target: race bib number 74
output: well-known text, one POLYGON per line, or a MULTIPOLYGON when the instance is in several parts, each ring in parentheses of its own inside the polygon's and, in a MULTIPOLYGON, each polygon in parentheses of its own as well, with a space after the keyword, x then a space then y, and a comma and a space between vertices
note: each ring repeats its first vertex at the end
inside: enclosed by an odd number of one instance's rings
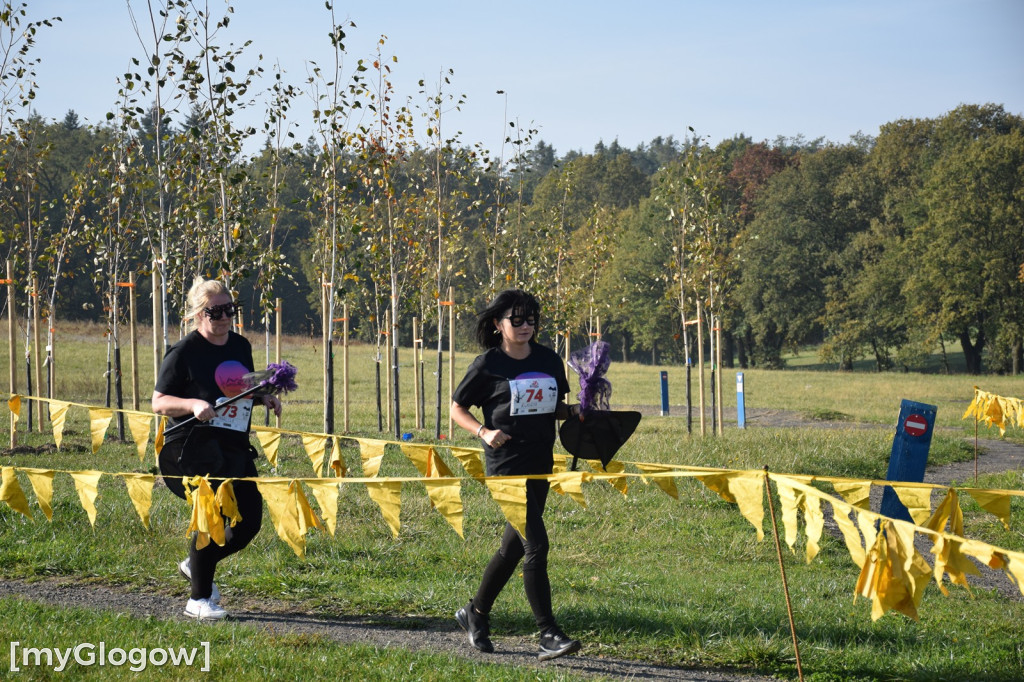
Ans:
POLYGON ((514 379, 509 381, 512 397, 510 414, 514 416, 553 413, 556 409, 558 398, 557 381, 552 377, 536 377, 534 378, 514 379))

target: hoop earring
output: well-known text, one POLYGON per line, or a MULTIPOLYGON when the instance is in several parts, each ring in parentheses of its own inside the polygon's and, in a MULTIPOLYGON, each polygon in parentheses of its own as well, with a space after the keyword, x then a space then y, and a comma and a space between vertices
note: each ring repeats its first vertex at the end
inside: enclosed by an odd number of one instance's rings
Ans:
POLYGON ((493 334, 495 335, 499 335, 500 334, 500 330, 496 328, 493 330, 493 334))

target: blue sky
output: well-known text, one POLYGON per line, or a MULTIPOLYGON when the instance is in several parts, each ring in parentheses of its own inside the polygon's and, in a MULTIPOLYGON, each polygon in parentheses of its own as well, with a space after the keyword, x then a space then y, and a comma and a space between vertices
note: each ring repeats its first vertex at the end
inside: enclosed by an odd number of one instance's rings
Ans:
MULTIPOLYGON (((572 149, 589 152, 600 139, 632 147, 660 136, 686 137, 688 126, 713 143, 742 132, 758 141, 800 135, 843 143, 856 133, 877 134, 880 125, 901 118, 935 118, 963 103, 996 103, 1024 115, 1024 0, 724 0, 537 2, 364 0, 360 3, 336 2, 335 17, 354 21, 358 27, 348 30, 346 63, 350 70, 358 58, 371 57, 380 35, 387 35, 386 51, 399 57, 392 69, 399 99, 417 96, 419 79, 435 84, 442 70, 453 69, 451 93, 467 95, 466 105, 445 117, 446 125, 462 131, 462 140, 497 150, 509 120, 540 129, 537 137, 553 145, 560 154, 572 149)), ((116 102, 117 78, 141 52, 123 0, 30 0, 30 18, 61 16, 64 21, 38 33, 38 95, 34 109, 45 117, 60 119, 70 107, 88 122, 100 122, 116 102)), ((254 41, 246 54, 262 54, 267 71, 278 61, 296 86, 306 81, 309 60, 324 62, 330 58, 329 15, 322 0, 234 0, 235 12, 221 45, 254 41)), ((308 97, 297 103, 294 117, 308 134, 308 97)), ((208 0, 212 14, 223 14, 224 0, 208 0)), ((131 0, 140 15, 144 10, 141 0, 131 0)))

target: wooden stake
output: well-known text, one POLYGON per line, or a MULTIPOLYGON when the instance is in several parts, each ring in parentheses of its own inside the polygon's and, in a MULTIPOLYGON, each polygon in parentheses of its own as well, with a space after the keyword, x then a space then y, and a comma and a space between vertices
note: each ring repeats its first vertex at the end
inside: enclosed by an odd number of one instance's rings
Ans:
POLYGON ((704 361, 703 338, 703 326, 702 319, 703 315, 702 304, 698 300, 696 313, 697 323, 698 372, 699 396, 699 413, 700 431, 702 438, 706 433, 705 406, 705 384, 704 361))
POLYGON ((350 432, 349 411, 349 314, 347 302, 343 303, 343 412, 343 417, 344 433, 350 432))
POLYGON ((140 384, 138 358, 137 317, 137 310, 135 284, 135 278, 133 274, 132 280, 128 285, 129 295, 130 330, 132 385, 132 409, 138 411, 140 408, 140 384))
MULTIPOLYGON (((34 354, 35 358, 34 369, 34 379, 37 395, 43 395, 42 374, 42 363, 40 329, 41 324, 40 301, 37 276, 33 272, 32 277, 32 309, 34 354)), ((38 432, 43 432, 44 406, 43 401, 35 401, 38 418, 37 423, 38 432)))
POLYGON ((415 415, 415 424, 417 429, 422 429, 423 417, 421 407, 421 395, 422 387, 420 381, 420 376, 417 370, 419 366, 419 353, 420 339, 419 318, 414 316, 412 321, 413 337, 413 367, 414 389, 415 415))
MULTIPOLYGON (((159 375, 159 370, 161 362, 162 356, 160 340, 163 336, 159 333, 161 316, 160 287, 160 276, 158 267, 158 263, 154 260, 153 264, 151 277, 152 287, 152 312, 153 334, 153 371, 154 383, 159 375)), ((159 419, 154 421, 159 424, 159 419)))
POLYGON ((722 350, 721 321, 721 315, 718 316, 718 324, 715 331, 716 336, 717 376, 716 391, 717 389, 717 413, 718 435, 723 435, 723 393, 722 389, 723 381, 722 350))
MULTIPOLYGON (((9 361, 9 391, 12 396, 17 394, 17 380, 15 350, 15 326, 16 306, 12 264, 9 259, 6 263, 6 277, 8 301, 8 323, 9 361)), ((16 428, 16 415, 11 411, 10 416, 10 446, 13 450, 17 443, 16 428)))
POLYGON ((794 649, 798 678, 802 682, 803 678, 798 642, 793 613, 784 564, 782 550, 774 508, 774 503, 770 485, 769 468, 765 464, 764 469, 766 492, 768 496, 768 506, 772 520, 773 532, 779 564, 785 601, 794 649))
MULTIPOLYGON (((281 298, 277 297, 275 301, 275 363, 280 364, 281 362, 282 317, 282 303, 281 298)), ((275 415, 277 428, 281 428, 281 415, 275 415)))
MULTIPOLYGON (((449 378, 448 387, 448 405, 451 404, 455 386, 455 342, 454 319, 454 296, 453 287, 449 286, 447 300, 451 303, 448 307, 449 321, 449 369, 448 374, 449 378)), ((450 440, 453 436, 454 422, 449 408, 448 428, 447 432, 450 440)))

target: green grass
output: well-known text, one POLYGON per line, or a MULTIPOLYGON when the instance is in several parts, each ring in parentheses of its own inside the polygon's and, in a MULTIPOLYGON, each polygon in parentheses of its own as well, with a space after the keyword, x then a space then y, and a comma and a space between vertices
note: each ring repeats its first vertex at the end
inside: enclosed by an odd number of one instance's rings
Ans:
MULTIPOLYGON (((725 666, 794 678, 795 666, 773 541, 760 542, 737 509, 689 478, 679 480, 679 501, 633 478, 627 497, 603 483, 584 486, 587 507, 553 494, 546 516, 552 541, 551 572, 556 613, 565 629, 586 642, 586 653, 689 666, 725 666)), ((338 535, 310 534, 304 561, 275 536, 268 516, 253 546, 225 563, 217 575, 230 611, 232 599, 281 599, 297 610, 320 615, 409 615, 445 619, 472 594, 504 520, 483 486, 469 481, 463 487, 465 541, 430 506, 420 483, 403 486, 401 535, 395 540, 361 486, 341 486, 338 535)), ((807 680, 1020 679, 1024 674, 1024 603, 989 590, 952 588, 947 598, 932 584, 926 591, 918 623, 894 613, 872 623, 869 601, 852 598, 858 572, 841 541, 825 535, 821 555, 810 564, 786 551, 787 571, 807 680)), ((347 679, 570 679, 541 671, 488 666, 432 654, 343 646, 312 637, 284 636, 239 625, 198 630, 188 624, 7 601, 0 631, 40 646, 95 640, 183 645, 208 635, 218 674, 225 677, 256 670, 271 679, 299 679, 311 659, 324 675, 347 679)), ((97 522, 91 527, 68 475, 55 478, 54 520, 26 519, 0 503, 0 576, 27 579, 61 576, 187 597, 174 565, 184 552, 188 508, 164 489, 155 490, 150 531, 141 526, 119 479, 101 478, 97 522)), ((659 372, 669 371, 674 416, 646 418, 620 457, 625 460, 809 474, 883 479, 892 442, 892 429, 726 429, 724 437, 687 436, 678 408, 683 369, 614 364, 611 374, 616 405, 660 405, 659 372)), ((747 405, 815 414, 849 415, 849 421, 893 426, 901 397, 939 405, 939 425, 928 461, 934 464, 972 459, 973 424, 960 421, 975 382, 990 392, 1020 396, 1019 381, 1011 378, 751 370, 746 373, 747 405)), ((0 455, 0 464, 69 470, 146 471, 154 468, 151 451, 141 464, 132 447, 112 438, 93 456, 84 410, 71 408, 63 450, 53 451, 51 434, 20 434, 20 449, 0 455)), ((320 430, 319 353, 309 341, 290 339, 282 356, 300 367, 300 390, 286 399, 285 429, 320 430)), ((83 333, 73 352, 58 356, 60 398, 91 404, 102 403, 104 347, 83 333)), ((353 433, 377 438, 371 351, 363 346, 352 351, 353 433)), ((963 495, 967 536, 1023 552, 1021 498, 1012 500, 1013 530, 1008 531, 963 495)), ((520 584, 513 581, 500 597, 493 613, 494 635, 532 633, 532 618, 520 584)), ((311 476, 309 460, 295 438, 282 445, 278 476, 311 476)), ((387 455, 382 475, 414 475, 415 469, 397 451, 387 455)), ((983 486, 1024 489, 1020 472, 983 478, 983 486)), ((358 472, 358 451, 343 449, 349 468, 358 472)), ((472 356, 467 351, 455 360, 459 373, 472 356)), ((454 444, 474 446, 473 438, 456 434, 454 444)), ((735 372, 725 371, 725 387, 735 386, 735 372)), ((456 472, 459 466, 443 448, 441 454, 456 472)), ((429 429, 415 432, 416 441, 428 441, 429 429)), ((34 504, 32 490, 23 475, 20 483, 34 504)))

